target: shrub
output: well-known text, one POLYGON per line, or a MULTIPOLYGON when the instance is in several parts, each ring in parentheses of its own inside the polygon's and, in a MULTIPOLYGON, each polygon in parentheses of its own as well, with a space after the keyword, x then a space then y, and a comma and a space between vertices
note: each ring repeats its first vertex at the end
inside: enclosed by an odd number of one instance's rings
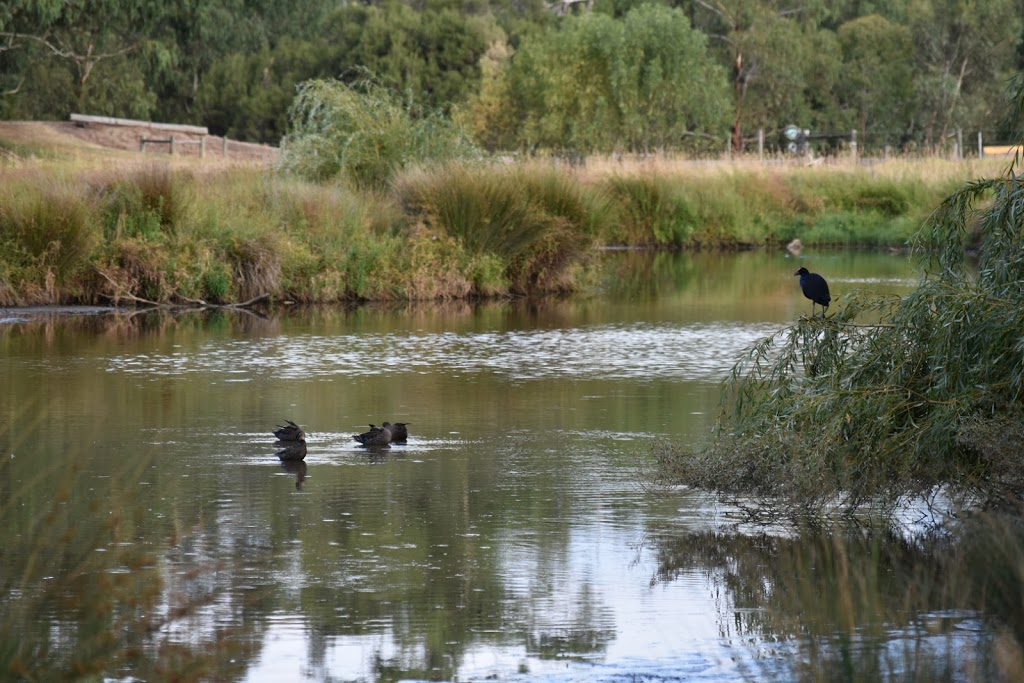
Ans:
POLYGON ((619 209, 620 224, 622 232, 615 240, 633 244, 654 244, 680 246, 687 241, 696 223, 695 216, 679 190, 680 179, 657 175, 615 176, 607 181, 608 192, 619 209))
POLYGON ((158 238, 162 234, 172 236, 176 234, 186 219, 188 211, 193 201, 194 189, 191 175, 180 172, 173 172, 168 166, 152 164, 115 177, 100 175, 91 179, 96 191, 103 199, 105 206, 104 230, 108 239, 139 236, 150 240, 158 238))
POLYGON ((292 130, 284 140, 279 169, 310 180, 319 181, 342 177, 358 188, 383 189, 400 170, 412 164, 428 161, 438 162, 475 156, 476 151, 469 139, 445 117, 438 113, 422 114, 402 104, 387 89, 368 80, 353 87, 336 81, 314 80, 300 85, 290 113, 292 130))

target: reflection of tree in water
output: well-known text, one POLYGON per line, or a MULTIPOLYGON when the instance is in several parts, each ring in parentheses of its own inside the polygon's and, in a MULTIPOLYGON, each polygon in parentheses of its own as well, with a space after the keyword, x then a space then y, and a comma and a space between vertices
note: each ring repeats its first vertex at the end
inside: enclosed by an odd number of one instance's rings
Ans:
POLYGON ((72 336, 79 345, 107 346, 113 341, 153 336, 159 338, 161 334, 190 332, 200 335, 208 335, 210 330, 230 331, 235 334, 260 335, 279 334, 280 322, 247 309, 218 308, 212 309, 153 309, 125 310, 75 308, 77 315, 67 315, 67 309, 57 308, 52 311, 34 311, 21 319, 18 325, 0 326, 0 338, 11 338, 15 334, 27 343, 38 343, 39 338, 54 342, 59 337, 72 336))
MULTIPOLYGON (((263 639, 257 621, 233 619, 230 627, 207 629, 214 600, 216 565, 211 562, 193 562, 189 571, 163 572, 163 561, 143 534, 142 513, 138 511, 135 493, 146 462, 143 458, 90 483, 91 497, 72 495, 80 475, 74 466, 41 481, 48 487, 56 485, 48 497, 38 497, 27 483, 15 490, 13 499, 26 498, 33 503, 5 508, 5 523, 0 531, 0 601, 0 671, 19 680, 48 680, 116 678, 143 680, 226 680, 241 677, 263 639)), ((201 540, 192 535, 175 539, 175 551, 190 555, 201 540)), ((0 462, 0 481, 8 481, 10 462, 0 462)))
MULTIPOLYGON (((329 531, 306 559, 305 575, 317 578, 303 583, 300 610, 306 620, 312 667, 322 666, 333 644, 363 641, 373 653, 370 665, 376 680, 421 679, 451 679, 458 675, 468 652, 478 646, 524 648, 533 656, 551 657, 604 651, 615 632, 611 610, 600 604, 600 592, 565 571, 574 562, 567 552, 569 523, 559 526, 526 556, 516 553, 518 583, 509 584, 507 546, 499 531, 508 525, 509 501, 493 494, 494 487, 484 469, 466 466, 463 495, 440 494, 432 482, 410 470, 400 493, 388 498, 387 510, 365 510, 357 493, 336 492, 325 505, 332 518, 350 521, 320 530, 329 531), (393 533, 400 528, 403 547, 389 552, 385 547, 398 540, 393 533), (337 563, 331 561, 327 547, 338 548, 337 563), (495 540, 481 546, 478 535, 495 540)), ((525 518, 570 519, 561 509, 564 498, 543 503, 550 506, 516 511, 525 518)), ((406 470, 391 470, 403 476, 406 470)))
POLYGON ((795 536, 749 535, 715 531, 667 535, 657 538, 658 568, 651 583, 668 583, 695 573, 707 578, 713 592, 724 591, 726 599, 719 606, 722 636, 752 636, 792 643, 801 657, 794 658, 800 677, 831 679, 845 672, 856 672, 857 680, 881 680, 908 669, 947 680, 967 667, 986 667, 987 630, 981 627, 981 615, 968 604, 968 591, 951 579, 947 561, 953 549, 947 537, 907 537, 891 530, 860 530, 805 531, 795 536))
POLYGON ((527 631, 527 651, 532 655, 544 659, 562 659, 576 655, 588 655, 606 651, 608 643, 617 636, 612 611, 599 603, 597 592, 588 584, 583 584, 575 595, 563 609, 567 609, 572 613, 557 619, 553 618, 560 613, 551 609, 549 596, 530 601, 541 603, 530 605, 531 615, 528 620, 527 631))

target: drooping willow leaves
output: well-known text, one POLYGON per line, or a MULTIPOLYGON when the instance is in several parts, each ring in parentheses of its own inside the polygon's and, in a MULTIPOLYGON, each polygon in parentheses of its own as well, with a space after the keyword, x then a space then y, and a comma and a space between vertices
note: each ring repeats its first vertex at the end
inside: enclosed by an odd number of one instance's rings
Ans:
MULTIPOLYGON (((938 492, 952 504, 1003 505, 1024 499, 1024 259, 1024 183, 1017 158, 1000 177, 970 182, 945 200, 915 238, 914 249, 923 271, 918 287, 907 296, 880 298, 858 291, 844 297, 838 312, 826 319, 805 318, 756 345, 734 368, 724 387, 722 416, 707 443, 695 451, 661 443, 654 449, 663 479, 727 495, 756 497, 752 506, 791 516, 819 513, 834 505, 848 512, 876 504, 887 510, 907 499, 933 500, 938 492)), ((1017 80, 1011 109, 1017 115, 1024 109, 1024 80, 1017 80)))

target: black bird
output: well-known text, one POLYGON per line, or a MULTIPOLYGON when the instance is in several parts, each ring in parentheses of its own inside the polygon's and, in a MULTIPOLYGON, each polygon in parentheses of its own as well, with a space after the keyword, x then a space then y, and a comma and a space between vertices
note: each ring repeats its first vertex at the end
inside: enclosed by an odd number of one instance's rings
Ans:
POLYGON ((386 426, 380 427, 370 424, 370 430, 358 435, 353 435, 353 439, 364 446, 372 448, 390 448, 390 443, 392 439, 391 431, 386 426))
POLYGON ((281 442, 294 442, 303 441, 306 435, 300 426, 290 420, 286 420, 286 426, 278 425, 278 429, 273 432, 274 436, 281 442))
POLYGON ((407 425, 412 423, 395 422, 397 423, 384 422, 383 427, 387 428, 391 433, 391 438, 392 442, 406 442, 408 437, 407 425))
POLYGON ((821 275, 809 272, 805 267, 801 267, 794 275, 800 275, 800 285, 804 296, 812 301, 812 318, 814 314, 815 303, 823 306, 823 317, 825 316, 825 312, 829 306, 831 298, 827 282, 821 275))
POLYGON ((305 439, 300 440, 288 443, 286 447, 277 452, 277 455, 282 462, 293 462, 302 461, 305 457, 307 453, 307 445, 305 439))

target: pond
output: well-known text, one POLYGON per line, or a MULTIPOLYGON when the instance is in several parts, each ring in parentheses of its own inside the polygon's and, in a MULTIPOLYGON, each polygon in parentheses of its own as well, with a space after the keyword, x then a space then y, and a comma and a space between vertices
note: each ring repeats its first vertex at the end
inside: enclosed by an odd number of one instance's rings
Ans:
MULTIPOLYGON (((827 276, 837 303, 853 288, 902 293, 917 279, 905 255, 856 252, 819 252, 799 261, 784 253, 760 251, 734 254, 608 253, 599 293, 572 300, 281 310, 266 318, 244 312, 59 315, 14 310, 0 311, 3 507, 4 646, 20 641, 23 661, 135 680, 179 676, 219 680, 744 680, 794 676, 801 639, 838 633, 837 617, 813 608, 823 593, 859 593, 822 577, 803 579, 799 568, 836 559, 830 540, 738 527, 728 507, 691 491, 651 493, 644 483, 654 440, 696 443, 715 420, 720 382, 745 348, 811 310, 792 273, 803 263, 827 276), (289 418, 308 430, 308 454, 301 466, 279 464, 271 431, 289 418), (410 422, 409 443, 378 452, 363 450, 351 436, 385 420, 410 422), (112 623, 128 647, 113 654, 92 642, 112 623)), ((855 606, 864 648, 896 652, 906 643, 933 648, 939 664, 981 628, 976 615, 937 600, 934 611, 880 624, 872 609, 919 580, 929 554, 912 540, 885 538, 884 568, 878 570, 878 539, 847 547, 850 564, 873 561, 879 584, 855 606), (873 628, 886 636, 867 644, 873 628)))

